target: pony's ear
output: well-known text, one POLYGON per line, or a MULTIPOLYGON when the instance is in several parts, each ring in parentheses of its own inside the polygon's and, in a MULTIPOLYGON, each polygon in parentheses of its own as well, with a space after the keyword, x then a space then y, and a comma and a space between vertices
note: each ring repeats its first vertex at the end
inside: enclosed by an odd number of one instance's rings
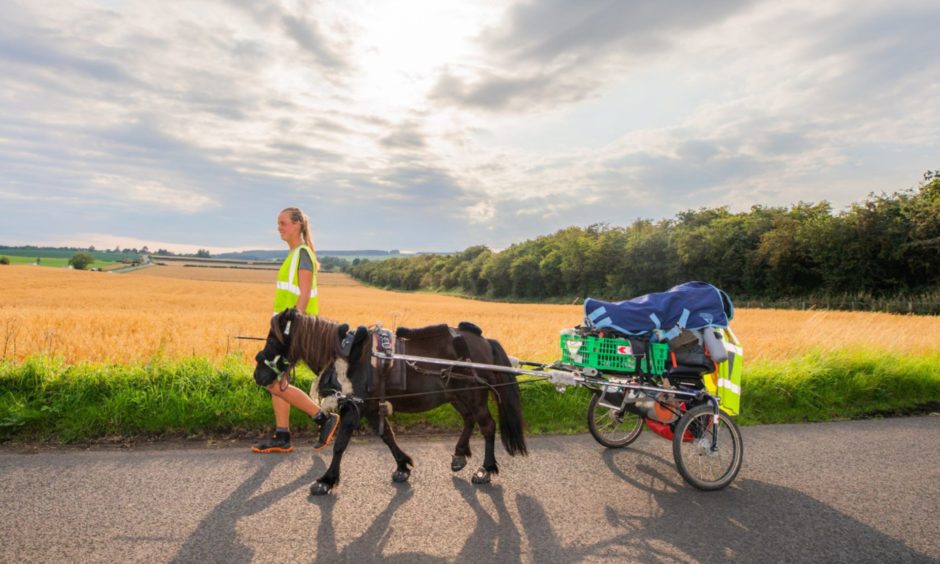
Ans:
POLYGON ((274 319, 272 319, 272 326, 277 325, 278 333, 281 333, 285 335, 289 335, 291 326, 296 316, 297 312, 296 308, 285 308, 283 311, 276 315, 274 319), (283 321, 283 329, 279 326, 283 321))
POLYGON ((284 318, 287 324, 290 324, 297 319, 300 313, 295 307, 291 307, 284 310, 283 315, 284 313, 284 318))
POLYGON ((358 343, 367 337, 369 333, 368 328, 360 325, 357 328, 354 339, 354 343, 358 343))

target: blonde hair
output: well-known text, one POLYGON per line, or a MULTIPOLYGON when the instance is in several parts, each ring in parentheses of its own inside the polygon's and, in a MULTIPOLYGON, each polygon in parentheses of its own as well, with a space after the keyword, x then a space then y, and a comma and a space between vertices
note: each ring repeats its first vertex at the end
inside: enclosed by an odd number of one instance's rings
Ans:
POLYGON ((303 211, 296 207, 284 208, 280 213, 288 213, 292 223, 301 223, 301 234, 304 242, 313 252, 313 261, 319 270, 320 264, 316 256, 316 250, 311 235, 309 217, 303 211))

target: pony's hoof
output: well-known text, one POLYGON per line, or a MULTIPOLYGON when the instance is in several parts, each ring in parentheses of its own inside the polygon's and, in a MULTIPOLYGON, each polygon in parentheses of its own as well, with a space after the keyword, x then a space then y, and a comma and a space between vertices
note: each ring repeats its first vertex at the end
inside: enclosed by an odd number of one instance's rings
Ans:
POLYGON ((491 482, 491 473, 483 468, 479 468, 474 474, 471 479, 472 483, 477 484, 487 484, 491 482))
POLYGON ((392 478, 393 482, 399 483, 403 483, 408 481, 410 476, 410 471, 405 471, 398 470, 392 473, 392 478))
POLYGON ((329 494, 333 486, 322 482, 317 481, 312 484, 310 488, 310 495, 315 496, 319 496, 329 494))
POLYGON ((452 457, 452 462, 451 467, 452 471, 456 472, 462 470, 466 466, 467 462, 467 456, 456 456, 456 455, 452 457))

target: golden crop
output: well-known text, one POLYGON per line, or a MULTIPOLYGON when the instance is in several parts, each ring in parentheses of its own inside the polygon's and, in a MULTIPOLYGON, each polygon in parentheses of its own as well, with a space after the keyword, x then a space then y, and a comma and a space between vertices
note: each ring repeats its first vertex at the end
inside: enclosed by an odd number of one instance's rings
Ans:
MULTIPOLYGON (((146 361, 154 357, 177 358, 193 355, 217 360, 234 351, 250 359, 260 347, 259 342, 234 340, 235 335, 266 336, 270 319, 276 273, 272 270, 156 266, 128 274, 112 274, 20 265, 0 266, 0 358, 18 360, 37 354, 60 356, 70 363, 84 361, 126 363, 146 361)), ((581 322, 584 310, 578 305, 508 304, 469 300, 427 293, 398 293, 365 287, 343 275, 324 273, 319 276, 320 308, 323 316, 352 325, 417 326, 444 322, 454 325, 465 319, 481 326, 486 336, 498 339, 512 356, 533 361, 551 361, 558 358, 558 332, 581 322)), ((747 359, 783 359, 800 356, 813 349, 866 348, 910 354, 940 350, 940 318, 870 313, 739 309, 732 326, 744 345, 747 359)))

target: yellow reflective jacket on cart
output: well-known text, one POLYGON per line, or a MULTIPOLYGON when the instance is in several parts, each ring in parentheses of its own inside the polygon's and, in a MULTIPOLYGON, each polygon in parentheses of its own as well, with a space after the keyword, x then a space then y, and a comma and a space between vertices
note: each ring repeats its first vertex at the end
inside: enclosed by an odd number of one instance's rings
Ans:
POLYGON ((735 334, 728 328, 720 329, 722 337, 722 342, 728 354, 728 359, 724 362, 718 363, 715 372, 704 379, 708 392, 719 397, 721 409, 731 416, 740 415, 741 378, 743 369, 743 349, 735 334))

